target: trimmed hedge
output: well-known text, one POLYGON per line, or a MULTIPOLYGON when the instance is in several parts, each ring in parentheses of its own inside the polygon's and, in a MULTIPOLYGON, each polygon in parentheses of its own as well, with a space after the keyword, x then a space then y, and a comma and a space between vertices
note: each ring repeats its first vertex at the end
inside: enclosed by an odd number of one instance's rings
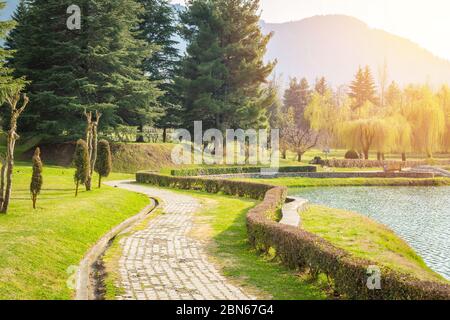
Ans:
MULTIPOLYGON (((386 165, 393 165, 400 164, 404 167, 415 167, 425 165, 427 165, 431 162, 427 160, 412 160, 403 162, 398 160, 375 160, 353 159, 329 159, 324 161, 323 165, 328 167, 345 168, 367 168, 378 167, 382 168, 386 165)), ((450 164, 450 160, 432 160, 432 162, 438 165, 443 165, 450 164)))
POLYGON ((146 183, 163 187, 175 188, 187 190, 195 190, 204 191, 210 193, 222 193, 227 195, 243 197, 247 197, 258 200, 263 199, 267 191, 269 191, 274 186, 266 184, 261 184, 250 182, 246 182, 234 180, 216 179, 211 179, 200 177, 177 177, 165 175, 161 175, 156 173, 138 172, 136 175, 136 181, 139 183, 146 183))
MULTIPOLYGON (((250 166, 242 167, 237 166, 235 167, 220 167, 202 168, 180 169, 175 170, 171 170, 171 176, 196 176, 219 175, 230 174, 253 173, 259 173, 263 167, 248 167, 250 166)), ((279 167, 278 172, 282 173, 305 172, 317 172, 317 166, 290 166, 288 167, 279 167)))
POLYGON ((301 270, 309 270, 313 276, 324 272, 334 283, 334 288, 336 292, 350 299, 429 300, 441 299, 445 300, 450 299, 450 285, 444 283, 425 281, 385 268, 381 268, 381 290, 369 290, 366 285, 368 276, 367 268, 375 263, 368 260, 357 258, 316 235, 295 227, 280 224, 270 219, 285 202, 287 194, 287 188, 285 187, 231 180, 185 177, 175 177, 145 172, 136 173, 136 178, 139 183, 148 183, 164 187, 170 187, 184 189, 201 190, 211 193, 221 192, 230 195, 264 200, 248 212, 247 217, 248 238, 251 245, 260 251, 268 253, 271 248, 275 249, 276 254, 286 266, 301 270))

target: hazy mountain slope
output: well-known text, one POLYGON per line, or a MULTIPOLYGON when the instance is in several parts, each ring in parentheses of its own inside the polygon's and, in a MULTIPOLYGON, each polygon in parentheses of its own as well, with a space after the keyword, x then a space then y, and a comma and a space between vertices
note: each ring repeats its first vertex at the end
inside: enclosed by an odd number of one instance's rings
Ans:
POLYGON ((266 58, 269 60, 278 59, 277 73, 282 74, 285 78, 289 76, 306 77, 312 81, 318 76, 324 75, 335 85, 347 83, 352 79, 359 65, 371 65, 375 77, 378 77, 378 71, 386 59, 388 66, 389 80, 395 80, 401 83, 429 81, 432 85, 444 82, 450 83, 450 62, 439 58, 410 41, 383 31, 369 28, 366 24, 352 17, 337 15, 311 17, 300 21, 277 24, 261 23, 264 33, 274 31, 274 36, 269 45, 266 58))

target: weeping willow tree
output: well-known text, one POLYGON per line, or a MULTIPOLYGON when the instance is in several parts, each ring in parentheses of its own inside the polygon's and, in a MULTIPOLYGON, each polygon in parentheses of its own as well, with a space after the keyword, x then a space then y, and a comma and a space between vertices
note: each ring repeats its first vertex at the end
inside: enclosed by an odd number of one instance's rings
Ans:
MULTIPOLYGON (((345 107, 342 107, 338 110, 333 100, 333 95, 332 91, 328 89, 321 93, 319 92, 314 92, 311 97, 311 99, 304 112, 304 116, 312 129, 319 133, 321 144, 328 147, 334 144, 340 143, 336 139, 336 124, 340 122, 340 116, 348 113, 350 109, 345 110, 345 107)), ((347 106, 351 106, 348 103, 347 106)))
POLYGON ((412 132, 412 139, 413 149, 420 152, 425 152, 428 158, 432 158, 435 151, 439 150, 446 130, 446 124, 445 113, 442 107, 439 103, 439 99, 431 90, 428 86, 409 86, 405 91, 405 103, 402 109, 402 115, 407 119, 411 126, 412 132))
POLYGON ((447 85, 445 85, 439 90, 438 95, 439 103, 442 109, 443 109, 445 120, 445 130, 442 141, 442 145, 443 151, 447 151, 446 152, 450 151, 450 87, 447 85))

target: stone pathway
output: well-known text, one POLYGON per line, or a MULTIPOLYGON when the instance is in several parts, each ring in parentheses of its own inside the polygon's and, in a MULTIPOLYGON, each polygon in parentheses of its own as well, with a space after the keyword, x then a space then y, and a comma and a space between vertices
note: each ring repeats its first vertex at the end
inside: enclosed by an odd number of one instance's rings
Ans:
POLYGON ((204 243, 188 236, 194 225, 193 214, 202 207, 198 200, 192 197, 153 187, 134 184, 130 181, 108 182, 110 185, 156 197, 162 201, 161 205, 164 213, 151 220, 145 229, 134 233, 130 236, 119 240, 123 250, 119 263, 121 279, 121 286, 124 290, 123 294, 116 299, 122 300, 249 300, 255 298, 246 294, 239 288, 227 282, 214 265, 209 262, 205 253, 204 243))

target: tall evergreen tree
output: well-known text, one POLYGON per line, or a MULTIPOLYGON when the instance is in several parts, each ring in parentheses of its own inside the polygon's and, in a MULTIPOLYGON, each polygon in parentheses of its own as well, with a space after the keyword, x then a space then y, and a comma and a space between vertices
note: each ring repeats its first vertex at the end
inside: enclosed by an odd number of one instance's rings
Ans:
MULTIPOLYGON (((158 88, 165 93, 159 97, 158 101, 165 114, 156 121, 156 126, 164 130, 163 136, 165 141, 167 128, 173 128, 180 125, 180 113, 181 109, 179 99, 176 88, 174 86, 174 79, 180 56, 175 37, 177 33, 177 19, 175 10, 168 0, 138 0, 145 7, 140 17, 141 21, 139 25, 140 38, 152 45, 157 45, 159 49, 144 60, 143 69, 151 81, 158 81, 158 88)), ((137 141, 143 141, 142 134, 137 141)))
POLYGON ((186 126, 191 127, 194 120, 202 120, 205 129, 213 127, 220 129, 239 127, 245 128, 265 123, 266 97, 261 86, 274 67, 274 63, 264 64, 263 59, 271 35, 263 36, 259 24, 260 17, 257 13, 259 5, 259 0, 190 0, 187 11, 180 16, 183 23, 182 35, 188 41, 187 54, 183 62, 178 83, 182 95, 183 105, 186 111, 185 116, 186 126))
POLYGON ((155 84, 147 79, 141 69, 142 61, 152 50, 145 41, 136 39, 137 14, 143 9, 135 0, 81 0, 76 3, 81 9, 81 30, 68 30, 66 23, 68 18, 67 9, 74 2, 69 0, 48 1, 44 0, 29 0, 25 11, 17 12, 18 26, 9 39, 9 45, 17 51, 12 63, 19 75, 24 75, 32 81, 28 88, 32 103, 24 119, 23 129, 54 135, 67 135, 80 134, 83 110, 101 110, 104 115, 103 125, 113 126, 119 123, 137 125, 143 118, 150 122, 157 114, 156 103, 159 92, 155 84))
POLYGON ((357 73, 355 76, 355 80, 351 83, 349 96, 354 99, 353 109, 357 109, 364 105, 367 101, 377 104, 378 102, 376 96, 376 88, 374 80, 369 67, 367 65, 363 70, 360 66, 357 73))
POLYGON ((323 97, 327 93, 328 87, 325 77, 320 77, 322 78, 317 79, 315 85, 315 91, 323 97))
POLYGON ((385 96, 385 101, 387 106, 392 107, 401 102, 402 98, 402 92, 401 90, 395 81, 393 81, 389 86, 387 89, 385 96))
POLYGON ((298 82, 296 78, 292 78, 290 82, 289 88, 285 90, 284 99, 284 109, 287 110, 292 109, 294 120, 298 127, 304 127, 308 126, 304 117, 304 112, 310 101, 311 97, 311 91, 307 79, 303 78, 298 82))

